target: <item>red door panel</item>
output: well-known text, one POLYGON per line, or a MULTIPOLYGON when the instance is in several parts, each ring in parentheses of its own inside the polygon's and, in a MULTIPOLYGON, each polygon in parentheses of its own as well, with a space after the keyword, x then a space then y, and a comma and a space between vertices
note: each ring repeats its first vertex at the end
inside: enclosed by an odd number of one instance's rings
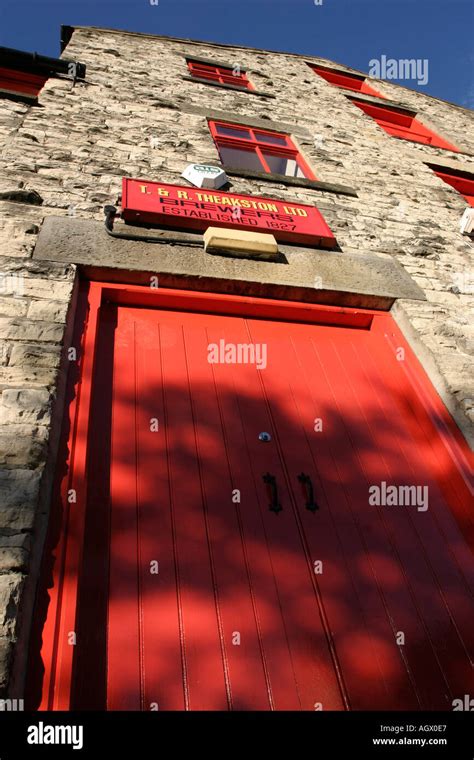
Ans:
MULTIPOLYGON (((301 346, 301 355, 304 363, 311 355, 307 345, 311 342, 320 365, 313 368, 311 375, 316 378, 315 389, 323 419, 330 423, 335 409, 341 433, 336 449, 346 466, 338 476, 348 483, 350 498, 358 526, 367 550, 360 563, 373 573, 383 603, 394 625, 393 631, 385 640, 384 664, 398 653, 395 644, 397 632, 405 634, 406 642, 400 649, 400 656, 405 659, 408 679, 414 672, 425 691, 420 696, 423 705, 431 708, 447 706, 443 690, 447 685, 449 671, 467 663, 462 640, 456 635, 446 600, 450 589, 452 605, 456 605, 463 592, 459 593, 460 578, 457 569, 441 551, 446 548, 446 542, 440 543, 431 515, 405 509, 369 507, 367 497, 368 487, 384 480, 396 484, 428 484, 432 509, 440 503, 440 494, 421 460, 415 470, 408 457, 403 461, 397 446, 398 425, 404 418, 398 415, 387 423, 383 409, 374 407, 374 390, 354 349, 348 372, 348 349, 353 348, 342 331, 333 331, 325 340, 316 335, 313 327, 301 346), (440 565, 446 591, 442 593, 431 565, 440 565), (330 378, 330 394, 325 404, 321 394, 326 378, 330 378), (433 559, 426 557, 425 542, 434 550, 433 559), (426 647, 427 639, 431 641, 432 649, 426 647), (387 594, 387 583, 392 587, 387 594)), ((355 341, 358 352, 367 342, 368 335, 358 333, 355 341)), ((309 333, 305 325, 292 326, 293 335, 309 333)), ((265 380, 281 376, 282 367, 262 376, 265 380)), ((286 399, 291 398, 290 388, 284 390, 279 407, 283 407, 286 399)), ((367 659, 366 683, 370 694, 369 680, 372 660, 367 659)), ((289 366, 287 349, 272 354, 285 357, 284 365, 289 366)), ((354 631, 349 639, 349 656, 354 654, 354 631)), ((459 622, 465 617, 465 612, 458 608, 459 622)), ((392 373, 399 370, 394 355, 392 373)), ((364 657, 358 657, 357 667, 361 668, 364 657)), ((351 671, 350 663, 342 672, 348 675, 351 671)), ((300 456, 302 444, 294 445, 300 456)), ((355 553, 351 552, 351 563, 355 563, 355 553)), ((405 695, 399 707, 406 704, 405 695)), ((393 704, 393 682, 391 700, 393 704)))
POLYGON ((413 679, 417 697, 425 709, 447 708, 445 675, 439 665, 433 637, 440 641, 449 633, 449 626, 441 627, 436 636, 432 630, 436 622, 430 616, 434 609, 423 609, 423 592, 426 588, 427 598, 436 602, 432 578, 426 578, 426 565, 421 554, 423 544, 413 545, 411 521, 420 524, 423 531, 423 520, 431 523, 431 516, 409 508, 369 506, 367 496, 369 486, 385 481, 397 485, 426 483, 418 470, 414 472, 402 461, 394 448, 394 421, 384 429, 382 413, 375 408, 370 386, 363 380, 362 363, 355 361, 351 362, 351 370, 348 375, 341 353, 325 345, 316 345, 315 349, 319 365, 331 379, 331 402, 338 411, 341 433, 337 449, 345 464, 345 478, 350 494, 356 522, 366 548, 366 554, 358 561, 359 571, 371 574, 392 626, 392 636, 384 640, 387 648, 393 648, 398 633, 403 633, 405 642, 400 648, 400 654, 405 664, 408 678, 413 679))
MULTIPOLYGON (((231 378, 223 378, 219 384, 213 374, 213 367, 207 360, 209 337, 217 318, 196 315, 195 319, 183 329, 183 345, 186 355, 189 391, 192 400, 191 421, 195 438, 200 474, 202 508, 205 516, 207 549, 212 572, 214 616, 218 623, 222 661, 220 667, 226 690, 227 706, 231 709, 270 709, 269 686, 262 657, 261 624, 258 618, 249 565, 245 555, 245 544, 239 503, 232 502, 234 479, 229 452, 235 449, 232 421, 226 425, 219 405, 229 393, 228 383, 231 378), (247 677, 250 669, 253 673, 252 678, 247 677)), ((240 498, 254 503, 256 494, 251 482, 240 498)), ((169 314, 169 318, 174 319, 180 328, 182 322, 181 314, 169 314)), ((200 651, 197 656, 202 659, 200 651)))
MULTIPOLYGON (((223 429, 212 366, 207 360, 207 347, 212 338, 213 323, 219 324, 219 318, 197 315, 184 327, 182 315, 169 312, 160 316, 160 325, 154 312, 119 310, 115 340, 111 488, 111 560, 108 623, 108 708, 113 709, 140 709, 140 691, 149 692, 147 672, 151 672, 140 626, 161 616, 161 591, 155 588, 146 599, 143 590, 149 563, 142 553, 142 523, 144 482, 154 474, 153 463, 147 460, 147 448, 161 432, 149 433, 150 421, 159 417, 144 414, 147 387, 157 392, 164 386, 167 398, 162 429, 170 435, 163 457, 168 455, 176 535, 176 575, 172 588, 179 597, 188 704, 190 709, 268 709, 270 705, 265 677, 265 641, 274 636, 275 614, 269 615, 266 589, 270 583, 277 588, 276 610, 281 609, 280 643, 273 667, 281 667, 282 659, 287 657, 294 681, 272 697, 276 707, 311 709, 326 687, 334 695, 325 700, 328 707, 342 707, 311 583, 311 577, 291 511, 279 516, 268 511, 268 496, 261 476, 268 470, 276 475, 281 500, 287 504, 291 498, 284 486, 285 478, 278 453, 258 442, 258 430, 272 427, 259 386, 258 370, 250 365, 241 376, 247 387, 256 389, 249 400, 246 393, 238 393, 239 410, 246 424, 252 418, 252 431, 247 444, 253 464, 253 488, 239 497, 254 506, 257 498, 264 520, 259 539, 263 547, 270 545, 271 576, 259 581, 264 593, 256 595, 252 580, 259 568, 246 566, 244 553, 247 547, 239 530, 240 505, 232 503, 232 483, 225 449, 236 450, 232 424, 223 429), (137 369, 137 346, 147 358, 147 367, 151 369, 149 350, 154 327, 166 383, 153 385, 149 375, 143 374, 143 387, 137 369), (295 620, 295 604, 314 616, 308 633, 295 620), (123 651, 132 652, 124 667, 123 651), (232 643, 236 636, 240 637, 240 644, 232 643), (173 446, 173 429, 178 437, 173 446), (321 684, 315 692, 313 683, 321 684)), ((240 343, 248 339, 243 319, 226 318, 226 340, 240 343)), ((165 706, 162 695, 165 688, 163 679, 150 702, 165 706)), ((219 388, 221 399, 228 394, 225 382, 219 388)), ((175 682, 183 678, 181 671, 172 674, 175 682)), ((150 492, 158 497, 160 489, 151 485, 150 492)), ((155 640, 149 654, 157 650, 155 640)))
MULTIPOLYGON (((269 432, 275 440, 274 426, 266 392, 261 377, 267 370, 256 370, 254 365, 232 365, 240 419, 250 457, 250 466, 259 502, 272 569, 271 575, 261 581, 265 593, 260 597, 262 606, 268 607, 265 590, 271 583, 277 590, 277 606, 280 610, 284 629, 280 651, 276 651, 275 670, 289 657, 294 677, 293 688, 300 704, 292 704, 288 687, 275 702, 276 709, 291 709, 299 706, 305 709, 314 709, 314 703, 321 702, 328 709, 341 709, 343 702, 332 655, 329 647, 316 591, 312 582, 312 568, 301 541, 301 534, 294 518, 292 486, 288 479, 281 453, 273 443, 263 443, 258 440, 259 432, 269 432), (269 510, 270 495, 263 487, 263 477, 267 472, 275 477, 282 511, 277 514, 269 510)), ((211 344, 224 337, 226 343, 243 344, 250 342, 250 333, 247 320, 227 319, 224 330, 220 327, 209 336, 211 344)), ((264 643, 272 639, 276 616, 272 615, 264 632, 264 643)), ((254 509, 251 500, 246 508, 254 509)))
MULTIPOLYGON (((342 676, 346 683, 352 709, 372 709, 374 704, 388 708, 393 701, 393 682, 397 673, 399 694, 407 706, 417 707, 411 686, 396 646, 394 633, 380 596, 374 592, 377 577, 358 572, 357 562, 369 564, 371 556, 367 547, 358 535, 352 516, 357 503, 345 473, 352 467, 341 444, 336 444, 334 451, 328 449, 324 431, 331 432, 331 438, 343 425, 322 368, 308 363, 308 340, 315 337, 318 348, 327 344, 339 343, 341 349, 347 349, 349 343, 343 334, 333 336, 334 331, 321 328, 316 336, 312 327, 291 325, 291 330, 275 323, 273 348, 271 370, 272 383, 276 381, 278 390, 272 397, 276 427, 292 481, 297 487, 297 474, 310 472, 320 512, 312 513, 305 508, 306 498, 302 491, 296 494, 298 516, 312 561, 322 561, 322 572, 314 576, 320 588, 321 601, 330 629, 342 676), (316 421, 320 419, 324 428, 320 433, 315 430, 316 421), (310 372, 305 378, 305 368, 310 372)), ((356 333, 356 344, 369 339, 366 333, 356 333)), ((257 323, 251 330, 256 340, 261 329, 257 323)), ((367 491, 360 501, 360 508, 365 510, 367 491)), ((269 373, 263 375, 264 383, 271 377, 269 373)))
MULTIPOLYGON (((465 457, 456 434, 443 435, 450 425, 408 349, 405 361, 397 360, 398 334, 387 314, 359 321, 348 311, 351 327, 344 327, 344 309, 338 312, 339 325, 329 325, 330 314, 320 316, 325 324, 248 316, 251 298, 244 301, 240 316, 235 301, 232 317, 201 310, 178 310, 103 304, 99 309, 92 394, 83 386, 77 396, 69 459, 68 484, 85 478, 80 507, 64 512, 56 563, 42 651, 46 673, 42 683, 42 707, 149 710, 451 709, 452 700, 472 690, 474 561, 469 541, 472 534, 472 498, 459 462, 465 457), (369 487, 382 483, 428 487, 429 509, 422 511, 413 506, 376 506, 369 504, 369 487), (209 363, 208 347, 218 344, 265 346, 267 363, 259 370, 254 363, 209 363), (318 508, 311 509, 309 488, 298 480, 302 473, 309 479, 318 508), (76 646, 67 647, 69 632, 76 632, 76 646), (273 477, 277 493, 263 479, 273 477), (266 443, 258 438, 263 431, 271 436, 266 443)), ((87 332, 83 372, 90 372, 91 338, 87 332)))

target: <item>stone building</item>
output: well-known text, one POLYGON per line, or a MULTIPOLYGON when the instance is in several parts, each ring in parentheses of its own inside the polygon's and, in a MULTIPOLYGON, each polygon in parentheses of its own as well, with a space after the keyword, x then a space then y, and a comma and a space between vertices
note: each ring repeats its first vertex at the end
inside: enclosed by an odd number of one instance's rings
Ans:
MULTIPOLYGON (((467 477, 474 413, 472 240, 460 231, 460 219, 474 197, 474 135, 470 110, 320 58, 105 29, 68 27, 62 29, 63 52, 59 61, 4 52, 0 65, 0 272, 1 369, 0 578, 0 697, 23 698, 48 707, 88 705, 150 709, 178 705, 180 699, 141 690, 141 697, 121 696, 121 683, 70 687, 81 680, 91 653, 81 643, 91 639, 86 617, 73 617, 95 585, 89 578, 69 600, 66 585, 98 569, 83 547, 111 528, 93 523, 70 568, 72 524, 88 498, 77 493, 72 457, 85 447, 82 467, 89 473, 112 446, 106 421, 86 444, 65 428, 80 424, 80 406, 88 392, 85 323, 90 326, 94 309, 82 306, 90 282, 95 283, 91 298, 120 299, 112 293, 133 293, 128 304, 194 312, 191 295, 199 313, 206 314, 213 297, 224 315, 245 307, 257 318, 346 325, 346 330, 377 322, 390 343, 396 372, 406 372, 417 400, 386 398, 385 414, 357 426, 366 408, 350 378, 359 376, 344 342, 340 350, 347 368, 346 389, 362 404, 348 423, 340 393, 334 401, 357 456, 377 457, 409 462, 408 440, 414 468, 429 467, 434 505, 424 517, 422 506, 402 513, 407 527, 379 507, 392 548, 385 556, 367 524, 354 522, 367 565, 351 564, 349 543, 343 551, 360 611, 350 610, 349 591, 338 597, 339 613, 350 622, 342 626, 330 590, 339 586, 330 556, 314 587, 321 630, 340 686, 297 696, 303 709, 375 708, 381 705, 448 709, 468 688, 468 627, 468 584, 473 575, 467 536, 472 527, 467 477), (200 194, 201 228, 178 212, 173 221, 143 216, 136 197, 128 218, 104 221, 104 206, 121 207, 122 177, 142 180, 128 190, 158 197, 160 182, 200 194), (189 164, 224 168, 229 182, 219 189, 198 189, 180 176, 189 164), (202 220, 214 205, 229 233, 217 225, 204 246, 202 220), (319 209, 310 235, 296 239, 293 233, 310 207, 319 209), (60 508, 54 508, 57 477, 73 472, 60 508), (70 668, 63 682, 53 682, 51 661, 57 670, 70 668), (380 620, 383 599, 394 638, 380 620), (396 455, 392 428, 402 418, 396 455), (368 581, 369 575, 379 592, 372 605, 368 581), (398 531, 407 532, 406 557, 402 551, 398 531), (371 694, 353 687, 357 674, 371 694), (44 648, 50 641, 53 652, 48 666, 44 648), (64 601, 53 600, 59 582, 64 601)), ((226 638, 241 632, 218 603, 216 628, 225 661, 222 695, 186 696, 184 706, 262 706, 238 681, 246 645, 226 638)), ((270 708, 296 705, 271 671, 271 648, 259 626, 265 616, 257 595, 251 593, 258 651, 262 652, 270 708)), ((304 481, 309 506, 318 499, 321 517, 331 504, 330 479, 323 470, 304 481)), ((315 402, 316 433, 336 458, 349 456, 346 439, 324 440, 325 430, 334 433, 330 406, 321 415, 315 402)), ((284 509, 273 520, 285 520, 286 502, 299 499, 277 490, 269 464, 268 496, 284 509)), ((199 608, 190 603, 177 622, 176 639, 192 636, 186 614, 197 626, 199 608)), ((297 659, 302 632, 296 612, 283 616, 286 633, 292 620, 292 657, 297 659)), ((217 596, 225 569, 212 550, 210 587, 217 596)), ((181 650, 185 681, 192 682, 194 641, 181 650)), ((310 566, 322 558, 305 538, 303 545, 310 566)), ((408 463, 398 481, 423 487, 427 480, 408 479, 408 463)), ((98 613, 106 615, 103 588, 97 580, 98 613)), ((229 503, 235 509, 232 494, 243 487, 233 471, 229 503)), ((117 633, 114 658, 129 646, 117 633)), ((347 537, 334 516, 333 539, 347 537)), ((166 557, 145 554, 148 560, 166 568, 166 557)), ((157 414, 157 425, 168 432, 172 425, 157 414)), ((94 387, 108 387, 106 368, 94 387)), ((368 351, 380 368, 378 348, 368 351)), ((207 655, 211 683, 214 655, 207 655)), ((155 635, 140 628, 137 638, 155 635)))

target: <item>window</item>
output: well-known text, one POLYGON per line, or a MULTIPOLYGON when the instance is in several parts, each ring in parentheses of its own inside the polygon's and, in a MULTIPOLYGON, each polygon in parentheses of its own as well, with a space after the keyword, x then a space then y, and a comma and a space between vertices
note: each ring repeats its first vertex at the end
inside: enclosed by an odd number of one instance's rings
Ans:
POLYGON ((187 60, 187 65, 192 76, 198 79, 204 79, 222 84, 230 85, 250 90, 254 89, 248 79, 244 71, 239 71, 231 67, 226 67, 202 63, 198 61, 187 60))
POLYGON ((264 173, 278 174, 293 177, 312 179, 316 178, 287 134, 214 121, 210 121, 209 126, 222 162, 226 167, 264 173))
POLYGON ((438 177, 458 191, 465 199, 470 206, 474 207, 474 174, 469 174, 464 172, 460 172, 450 168, 445 167, 432 166, 430 167, 438 177))
POLYGON ((356 91, 382 98, 385 98, 369 85, 365 82, 366 78, 363 76, 345 72, 344 73, 316 65, 309 64, 313 71, 330 83, 340 88, 356 91))
POLYGON ((457 152, 457 148, 443 139, 419 121, 410 113, 404 110, 377 104, 377 105, 354 99, 352 102, 363 111, 374 119, 381 128, 391 135, 397 137, 415 142, 423 143, 457 152))

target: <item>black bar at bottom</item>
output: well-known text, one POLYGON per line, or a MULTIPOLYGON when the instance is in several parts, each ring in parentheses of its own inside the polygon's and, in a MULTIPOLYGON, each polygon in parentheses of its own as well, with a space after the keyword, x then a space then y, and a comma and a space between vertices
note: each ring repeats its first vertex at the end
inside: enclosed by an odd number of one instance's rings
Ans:
POLYGON ((179 713, 159 711, 152 712, 111 712, 107 713, 75 712, 0 712, 0 760, 23 760, 28 757, 49 758, 136 758, 158 756, 169 750, 179 749, 181 755, 187 747, 193 755, 200 748, 214 747, 222 755, 230 749, 233 757, 240 750, 247 753, 250 746, 264 743, 267 756, 273 749, 282 753, 287 746, 293 756, 305 747, 311 758, 351 757, 390 758, 446 758, 450 760, 471 760, 474 756, 474 716, 472 712, 388 713, 337 712, 197 712, 179 713))

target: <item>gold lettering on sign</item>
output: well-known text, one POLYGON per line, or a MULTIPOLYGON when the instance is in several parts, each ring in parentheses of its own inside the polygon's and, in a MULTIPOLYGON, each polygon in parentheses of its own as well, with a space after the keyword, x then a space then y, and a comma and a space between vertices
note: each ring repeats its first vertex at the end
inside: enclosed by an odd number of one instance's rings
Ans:
POLYGON ((272 203, 264 203, 262 202, 258 204, 258 208, 261 210, 276 212, 277 214, 278 210, 278 209, 276 205, 272 203))
POLYGON ((236 198, 232 196, 224 196, 211 194, 195 193, 198 200, 202 202, 206 202, 243 208, 252 208, 257 210, 272 211, 276 213, 278 212, 278 208, 274 203, 258 202, 253 200, 236 198))
MULTIPOLYGON (((200 202, 212 203, 247 209, 252 209, 276 213, 280 212, 277 204, 264 201, 257 201, 246 198, 237 198, 233 196, 220 195, 196 192, 190 196, 189 191, 175 188, 173 190, 176 194, 177 199, 189 200, 193 201, 195 197, 200 202)), ((308 212, 303 208, 283 205, 283 212, 291 216, 308 217, 308 212)), ((171 192, 163 187, 157 187, 157 194, 162 197, 169 197, 171 192)), ((146 184, 139 184, 140 192, 144 194, 151 194, 146 184)))
POLYGON ((305 209, 301 208, 296 208, 292 206, 284 206, 284 212, 291 215, 296 215, 302 217, 307 217, 308 215, 307 211, 305 209))

